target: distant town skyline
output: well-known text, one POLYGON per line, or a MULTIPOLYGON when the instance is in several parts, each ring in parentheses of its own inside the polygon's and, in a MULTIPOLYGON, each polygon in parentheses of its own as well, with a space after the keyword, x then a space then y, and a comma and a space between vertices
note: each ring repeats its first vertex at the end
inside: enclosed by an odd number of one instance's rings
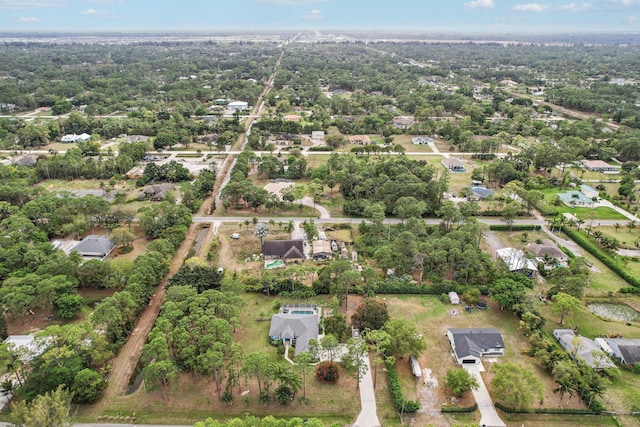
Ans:
POLYGON ((391 30, 395 31, 517 33, 614 32, 640 31, 640 0, 436 0, 226 0, 192 1, 142 0, 0 0, 0 31, 38 32, 42 31, 65 32, 98 31, 208 31, 231 30, 391 30))

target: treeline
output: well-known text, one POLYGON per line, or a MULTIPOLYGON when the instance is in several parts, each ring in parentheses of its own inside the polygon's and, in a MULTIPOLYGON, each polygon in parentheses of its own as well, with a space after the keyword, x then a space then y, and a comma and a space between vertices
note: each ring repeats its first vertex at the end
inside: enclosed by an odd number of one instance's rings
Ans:
POLYGON ((385 158, 371 163, 348 156, 332 156, 328 164, 330 174, 334 175, 340 186, 340 191, 345 198, 344 213, 355 216, 365 216, 367 206, 377 204, 383 208, 385 214, 390 215, 410 207, 412 201, 407 201, 406 197, 411 197, 422 203, 420 215, 433 215, 440 208, 442 201, 442 195, 448 188, 448 174, 438 174, 435 167, 423 161, 418 161, 403 157, 385 158), (406 203, 397 204, 403 199, 406 203))
POLYGON ((228 43, 211 45, 204 47, 198 42, 167 45, 155 44, 131 46, 84 44, 32 44, 26 52, 22 47, 5 44, 1 47, 3 55, 12 66, 0 65, 0 73, 9 77, 0 81, 0 103, 15 104, 19 110, 45 106, 53 106, 68 98, 72 99, 71 103, 75 108, 83 105, 88 114, 107 114, 116 111, 123 111, 130 106, 144 106, 151 110, 163 105, 177 106, 179 110, 188 105, 194 112, 200 103, 210 102, 218 98, 240 99, 255 103, 263 89, 261 82, 269 76, 274 67, 279 51, 277 45, 265 43, 251 44, 228 43), (218 79, 221 74, 225 74, 225 79, 218 79))

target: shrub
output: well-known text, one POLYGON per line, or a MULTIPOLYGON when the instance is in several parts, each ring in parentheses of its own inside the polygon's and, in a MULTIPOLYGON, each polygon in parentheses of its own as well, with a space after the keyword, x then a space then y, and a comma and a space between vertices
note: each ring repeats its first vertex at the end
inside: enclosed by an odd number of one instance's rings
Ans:
POLYGON ((316 379, 326 382, 334 382, 338 380, 340 376, 340 367, 334 362, 326 361, 320 363, 316 368, 315 373, 316 379))
POLYGON ((538 225, 516 224, 510 226, 506 224, 494 224, 489 226, 489 229, 493 231, 539 231, 542 227, 538 225))
POLYGON ((391 357, 385 361, 387 369, 390 390, 391 392, 395 407, 398 412, 409 413, 415 413, 420 407, 416 401, 410 400, 405 400, 403 395, 399 378, 395 367, 395 363, 391 357))
POLYGON ((442 406, 441 408, 441 412, 444 413, 468 413, 473 412, 478 408, 477 403, 473 405, 468 407, 446 406, 442 406))
MULTIPOLYGON (((563 414, 586 415, 590 415, 602 413, 596 411, 592 409, 568 408, 537 408, 532 411, 531 410, 511 408, 502 404, 498 402, 494 402, 495 407, 506 413, 531 413, 531 412, 539 414, 563 414)), ((599 401, 592 401, 592 405, 597 402, 600 403, 599 401)))

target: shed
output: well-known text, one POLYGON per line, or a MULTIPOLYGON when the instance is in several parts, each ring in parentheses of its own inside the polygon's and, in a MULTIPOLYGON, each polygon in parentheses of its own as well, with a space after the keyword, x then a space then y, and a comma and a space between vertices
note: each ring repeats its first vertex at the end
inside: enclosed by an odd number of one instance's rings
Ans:
POLYGON ((314 260, 323 260, 330 259, 332 255, 331 246, 330 241, 326 240, 315 240, 312 244, 312 251, 314 260))
POLYGON ((448 294, 451 305, 452 304, 458 304, 461 302, 457 293, 453 291, 452 291, 448 294))

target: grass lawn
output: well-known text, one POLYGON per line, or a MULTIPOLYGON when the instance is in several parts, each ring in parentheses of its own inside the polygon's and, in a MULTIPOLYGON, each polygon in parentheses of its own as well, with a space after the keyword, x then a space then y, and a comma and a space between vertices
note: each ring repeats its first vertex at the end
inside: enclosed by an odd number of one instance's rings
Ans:
MULTIPOLYGON (((100 183, 103 182, 106 186, 109 182, 109 180, 71 180, 72 181, 58 179, 42 180, 37 185, 49 191, 94 190, 100 190, 100 183)), ((135 186, 135 180, 117 180, 114 187, 111 192, 113 194, 119 191, 131 191, 135 186)))
MULTIPOLYGON (((588 224, 592 220, 619 220, 622 222, 626 222, 627 218, 610 208, 606 207, 598 207, 594 208, 582 207, 570 207, 562 203, 560 205, 554 206, 556 211, 560 214, 565 213, 569 213, 583 220, 588 224)), ((547 189, 540 190, 543 194, 548 205, 552 206, 557 197, 557 194, 576 189, 547 188, 547 189)))
POLYGON ((620 243, 622 248, 633 249, 637 249, 637 242, 640 241, 640 229, 636 228, 630 229, 626 226, 625 228, 626 222, 621 222, 620 225, 623 225, 617 230, 612 226, 601 226, 597 227, 597 230, 600 231, 610 238, 616 238, 620 243))
POLYGON ((412 135, 394 135, 393 137, 394 139, 392 144, 397 144, 403 146, 406 150, 406 152, 435 153, 434 152, 431 147, 427 145, 417 144, 413 144, 412 139, 416 136, 412 135))
POLYGON ((595 207, 597 208, 577 207, 574 208, 563 205, 555 207, 558 213, 570 213, 578 218, 585 220, 587 225, 592 220, 614 220, 627 221, 627 217, 608 207, 595 207))
POLYGON ((501 419, 510 426, 516 426, 525 425, 528 427, 542 427, 555 426, 570 427, 593 426, 619 426, 628 424, 618 424, 611 415, 593 416, 562 415, 542 414, 509 414, 499 411, 501 419))

